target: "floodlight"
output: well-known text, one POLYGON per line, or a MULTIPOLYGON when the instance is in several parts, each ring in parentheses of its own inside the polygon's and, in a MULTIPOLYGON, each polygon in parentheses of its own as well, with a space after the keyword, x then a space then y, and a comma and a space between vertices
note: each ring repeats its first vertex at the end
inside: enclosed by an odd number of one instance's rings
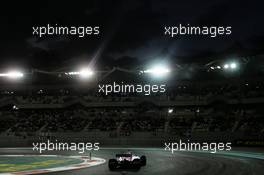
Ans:
POLYGON ((80 69, 80 71, 67 72, 63 73, 68 76, 78 76, 84 79, 91 78, 89 77, 93 76, 94 73, 91 69, 87 68, 82 68, 84 69, 80 69))
POLYGON ((11 71, 6 73, 2 73, 1 72, 0 77, 7 77, 11 79, 16 79, 21 78, 25 75, 21 72, 17 71, 11 71))
POLYGON ((79 72, 66 72, 65 75, 79 75, 81 73, 79 72))
POLYGON ((157 77, 161 77, 167 75, 170 71, 171 70, 167 67, 163 65, 158 65, 154 66, 151 68, 144 71, 144 73, 148 73, 153 75, 157 77))
POLYGON ((173 109, 168 109, 168 113, 170 114, 173 113, 173 109))
POLYGON ((225 64, 224 67, 226 69, 230 68, 229 67, 229 64, 225 64))
POLYGON ((93 71, 87 68, 83 69, 81 69, 81 71, 79 73, 82 78, 87 78, 91 77, 94 73, 93 71))
POLYGON ((15 105, 13 105, 13 110, 18 110, 19 108, 15 105))
POLYGON ((236 69, 237 68, 237 64, 235 63, 231 63, 230 66, 231 69, 236 69))

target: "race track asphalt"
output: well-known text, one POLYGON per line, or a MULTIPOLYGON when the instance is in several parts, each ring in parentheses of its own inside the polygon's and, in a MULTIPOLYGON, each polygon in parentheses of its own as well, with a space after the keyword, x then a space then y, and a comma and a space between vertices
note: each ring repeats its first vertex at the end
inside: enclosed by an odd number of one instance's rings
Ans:
MULTIPOLYGON (((152 149, 147 148, 143 149, 129 149, 139 155, 145 155, 147 158, 147 165, 139 170, 127 170, 123 169, 114 171, 109 171, 107 163, 97 166, 78 170, 50 173, 48 174, 65 175, 112 175, 125 174, 156 175, 263 175, 264 169, 264 154, 260 153, 255 155, 254 153, 239 151, 241 152, 235 152, 231 154, 218 154, 194 152, 176 152, 173 154, 169 152, 165 151, 161 149, 152 149)), ((108 161, 109 159, 114 157, 116 153, 121 153, 127 150, 126 149, 112 148, 105 148, 95 152, 95 151, 91 154, 94 156, 106 159, 108 161)), ((29 149, 18 149, 20 148, 12 149, 8 149, 0 148, 0 155, 7 154, 37 154, 29 149)), ((79 153, 69 152, 63 152, 47 152, 43 154, 71 155, 76 155, 79 153)))

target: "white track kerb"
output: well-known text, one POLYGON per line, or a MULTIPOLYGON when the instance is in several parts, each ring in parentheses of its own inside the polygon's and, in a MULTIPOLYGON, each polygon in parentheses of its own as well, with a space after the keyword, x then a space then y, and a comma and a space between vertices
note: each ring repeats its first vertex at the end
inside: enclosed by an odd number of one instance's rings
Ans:
MULTIPOLYGON (((88 156, 61 156, 63 157, 74 158, 82 160, 82 163, 69 165, 65 166, 58 167, 52 168, 41 169, 24 171, 15 172, 7 173, 0 173, 0 175, 21 175, 38 174, 47 173, 64 171, 81 169, 99 165, 104 163, 107 161, 104 159, 96 157, 92 157, 91 161, 88 156)), ((32 156, 58 156, 56 155, 29 155, 32 156)), ((28 155, 3 155, 6 156, 30 156, 28 155)))

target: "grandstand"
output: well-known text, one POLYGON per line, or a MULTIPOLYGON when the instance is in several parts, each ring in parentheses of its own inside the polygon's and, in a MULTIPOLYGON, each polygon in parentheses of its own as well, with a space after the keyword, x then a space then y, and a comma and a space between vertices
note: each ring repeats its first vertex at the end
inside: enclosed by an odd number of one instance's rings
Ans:
POLYGON ((25 84, 21 84, 21 86, 30 86, 30 88, 18 89, 11 84, 1 88, 0 116, 1 120, 1 138, 9 138, 9 144, 14 140, 14 144, 28 145, 28 140, 47 139, 68 139, 60 133, 68 133, 67 136, 73 135, 71 139, 80 139, 99 140, 107 145, 111 145, 121 143, 125 145, 158 144, 162 140, 168 138, 177 138, 204 141, 202 140, 230 141, 234 142, 246 139, 263 140, 264 122, 262 106, 264 102, 263 83, 260 78, 254 77, 254 79, 242 78, 238 81, 235 77, 228 78, 219 78, 215 81, 209 82, 205 80, 198 82, 191 80, 178 80, 173 83, 169 82, 168 88, 166 92, 148 96, 140 94, 111 94, 106 96, 98 93, 96 86, 85 86, 85 88, 75 85, 70 87, 64 84, 60 85, 47 84, 43 85, 25 84), (150 139, 152 142, 144 142, 145 139, 150 139), (82 89, 80 92, 78 88, 82 89))

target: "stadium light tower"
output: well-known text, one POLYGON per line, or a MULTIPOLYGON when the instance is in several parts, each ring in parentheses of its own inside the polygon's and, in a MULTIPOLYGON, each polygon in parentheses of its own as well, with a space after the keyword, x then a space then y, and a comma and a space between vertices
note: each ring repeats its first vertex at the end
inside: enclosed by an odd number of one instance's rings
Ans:
POLYGON ((1 72, 0 77, 6 77, 12 79, 19 79, 23 77, 25 75, 21 72, 17 71, 11 71, 6 73, 2 73, 1 72))

